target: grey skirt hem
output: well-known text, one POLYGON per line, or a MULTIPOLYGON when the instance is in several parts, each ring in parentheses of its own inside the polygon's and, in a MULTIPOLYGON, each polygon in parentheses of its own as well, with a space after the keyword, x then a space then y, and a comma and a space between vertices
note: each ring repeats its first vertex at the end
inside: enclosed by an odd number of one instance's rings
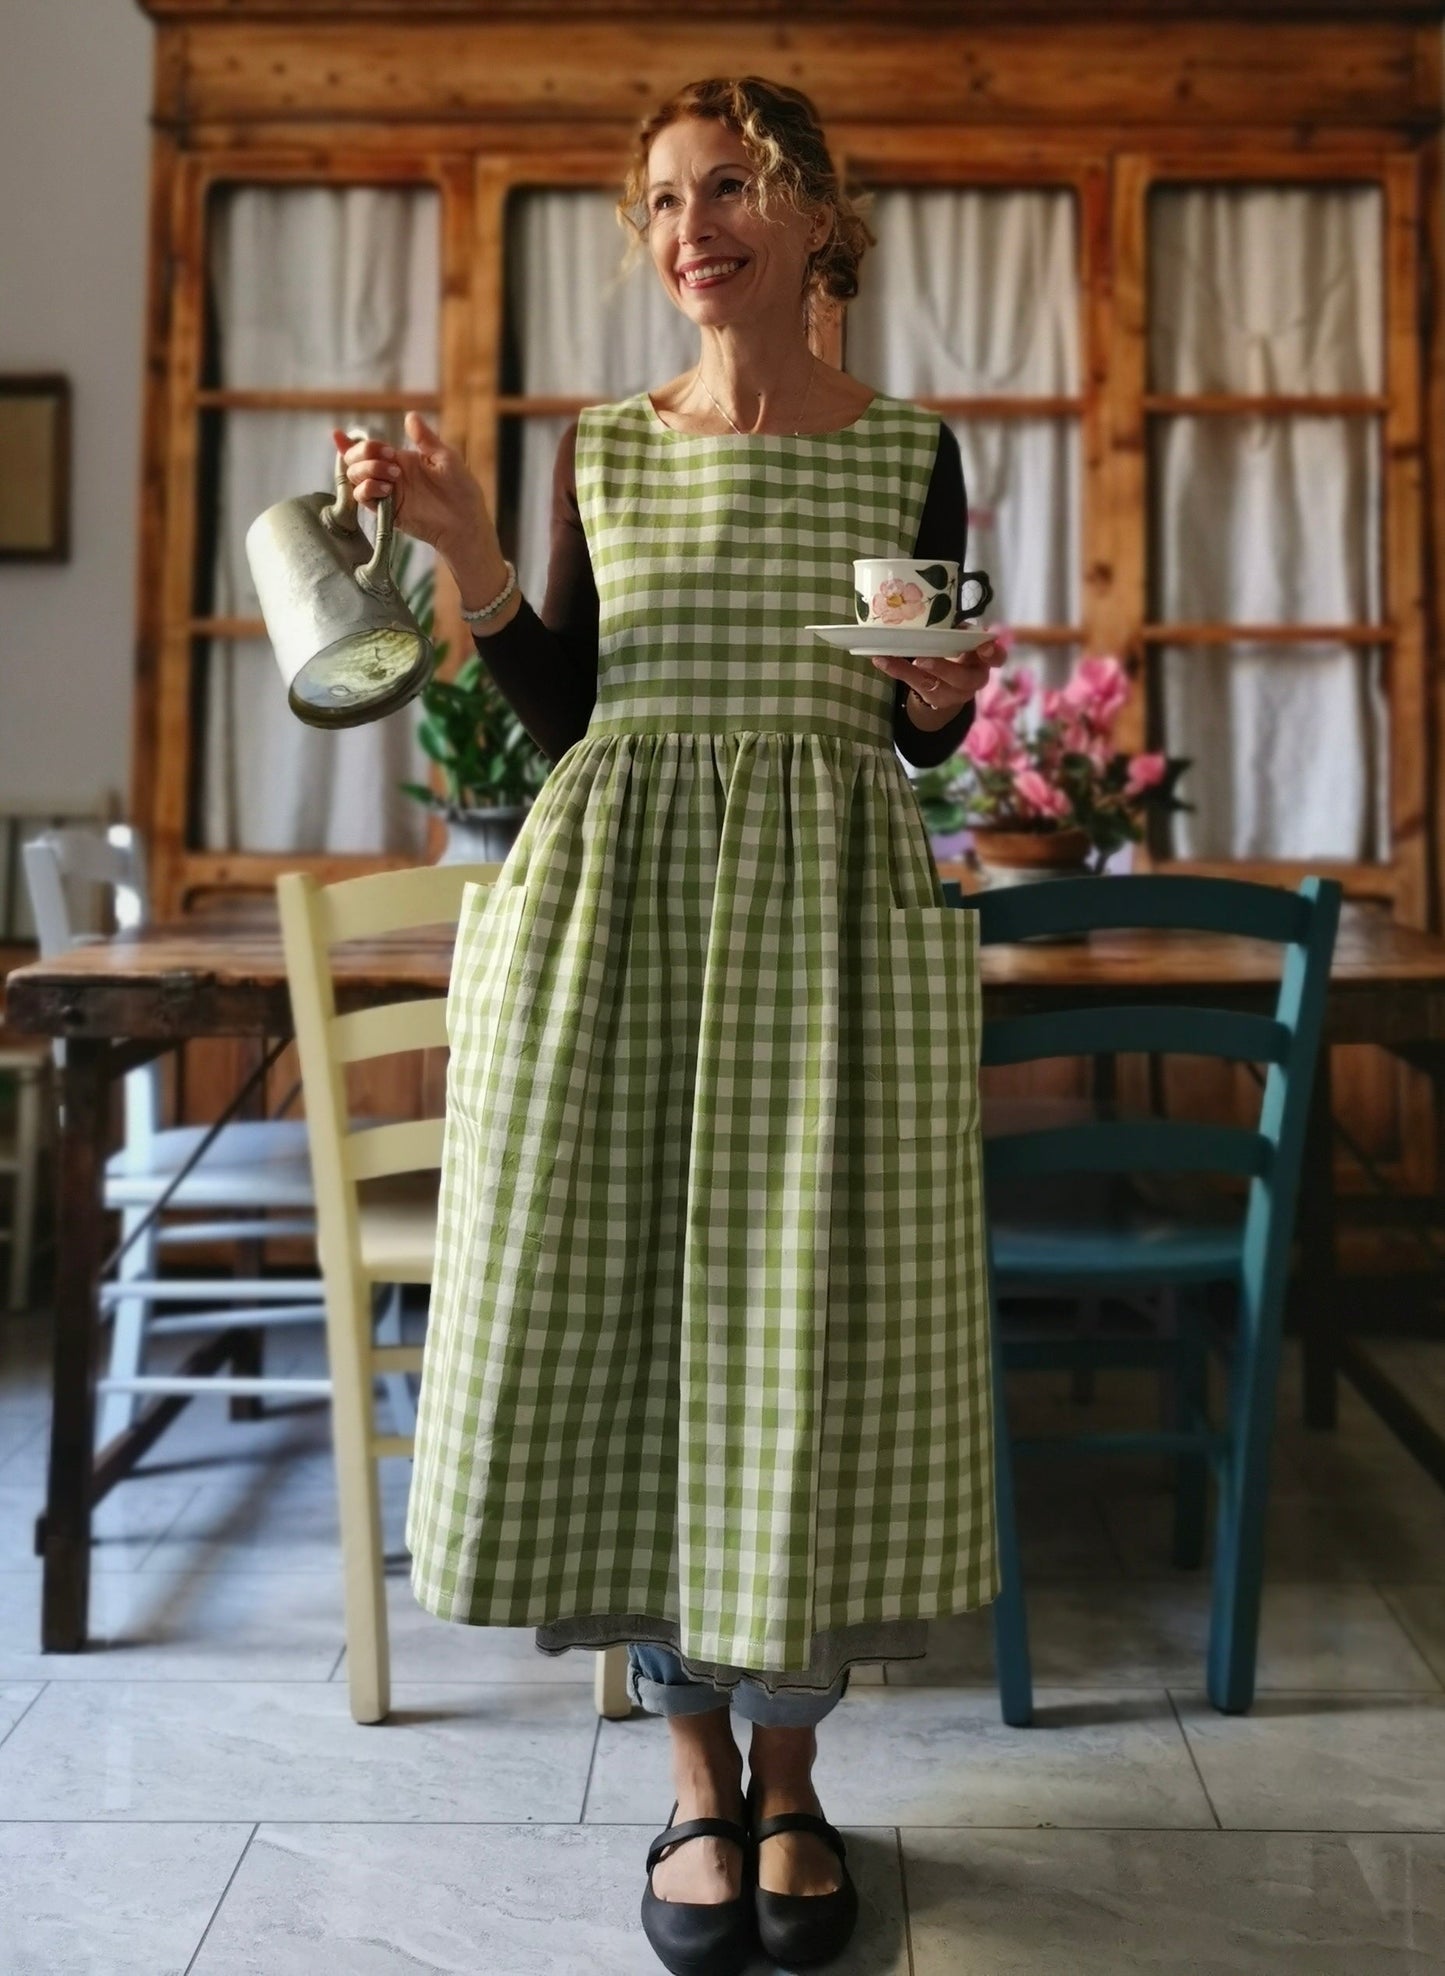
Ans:
POLYGON ((535 1628, 535 1645, 540 1652, 555 1656, 576 1648, 596 1649, 635 1642, 661 1646, 675 1654, 689 1677, 728 1692, 745 1679, 772 1694, 791 1691, 814 1693, 832 1689, 844 1669, 856 1663, 919 1659, 926 1656, 929 1620, 919 1619, 863 1623, 822 1631, 814 1635, 811 1656, 805 1669, 757 1670, 692 1660, 678 1651, 679 1625, 674 1621, 642 1613, 594 1615, 563 1619, 535 1628))

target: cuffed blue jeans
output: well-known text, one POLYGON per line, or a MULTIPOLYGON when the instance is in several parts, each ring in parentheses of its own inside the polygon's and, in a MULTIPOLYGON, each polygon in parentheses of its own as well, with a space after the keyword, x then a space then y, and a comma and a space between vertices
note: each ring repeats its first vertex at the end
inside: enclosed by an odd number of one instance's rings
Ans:
POLYGON ((848 1672, 845 1668, 831 1688, 814 1693, 788 1689, 772 1694, 765 1686, 745 1676, 729 1691, 687 1675, 676 1655, 659 1645, 635 1642, 628 1646, 628 1685, 631 1698, 647 1712, 666 1716, 696 1714, 730 1707, 742 1717, 760 1726, 797 1727, 814 1725, 834 1709, 848 1688, 848 1672))

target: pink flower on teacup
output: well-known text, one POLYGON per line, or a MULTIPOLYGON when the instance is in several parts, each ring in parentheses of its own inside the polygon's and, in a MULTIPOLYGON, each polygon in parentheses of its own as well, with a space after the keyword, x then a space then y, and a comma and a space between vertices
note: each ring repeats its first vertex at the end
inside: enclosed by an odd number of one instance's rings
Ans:
POLYGON ((880 623, 894 625, 910 622, 922 614, 925 594, 917 583, 900 579, 887 579, 875 593, 871 606, 873 618, 880 623))
POLYGON ((1070 806, 1068 798, 1062 790, 1050 784, 1037 769, 1023 769, 1014 774, 1013 785, 1015 794, 1028 812, 1036 815, 1058 819, 1068 814, 1070 806))

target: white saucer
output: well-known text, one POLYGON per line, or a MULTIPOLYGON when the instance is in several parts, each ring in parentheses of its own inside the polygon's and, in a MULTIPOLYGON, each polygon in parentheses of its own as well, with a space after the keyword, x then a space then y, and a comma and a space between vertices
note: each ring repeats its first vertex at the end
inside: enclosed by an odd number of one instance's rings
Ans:
POLYGON ((829 643, 861 656, 945 657, 974 651, 994 634, 982 628, 926 628, 854 624, 840 625, 811 624, 805 627, 829 643))

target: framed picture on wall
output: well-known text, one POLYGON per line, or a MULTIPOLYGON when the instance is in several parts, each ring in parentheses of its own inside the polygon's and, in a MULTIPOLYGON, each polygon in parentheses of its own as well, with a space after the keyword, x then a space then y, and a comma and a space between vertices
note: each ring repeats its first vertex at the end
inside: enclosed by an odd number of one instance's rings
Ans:
POLYGON ((9 374, 0 374, 0 458, 6 465, 0 477, 0 561, 64 562, 70 558, 70 500, 71 398, 69 377, 59 374, 9 374))

